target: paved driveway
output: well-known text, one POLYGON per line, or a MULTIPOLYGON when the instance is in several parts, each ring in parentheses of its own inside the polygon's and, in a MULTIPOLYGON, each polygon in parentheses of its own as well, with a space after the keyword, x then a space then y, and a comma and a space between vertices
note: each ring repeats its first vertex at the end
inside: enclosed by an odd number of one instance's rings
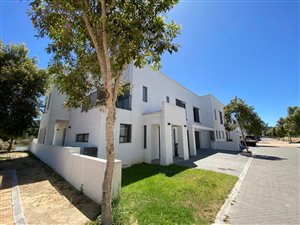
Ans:
POLYGON ((217 172, 224 173, 236 176, 239 176, 248 160, 248 157, 243 155, 239 154, 239 152, 233 151, 223 151, 217 150, 219 151, 211 150, 199 150, 197 155, 189 159, 190 160, 182 161, 175 164, 180 165, 191 167, 202 169, 209 170, 217 172))
POLYGON ((300 210, 299 203, 300 199, 299 188, 299 154, 300 148, 284 146, 280 142, 276 143, 276 141, 262 147, 258 147, 250 167, 239 192, 236 198, 236 203, 229 208, 229 220, 230 224, 294 224, 300 224, 300 210))

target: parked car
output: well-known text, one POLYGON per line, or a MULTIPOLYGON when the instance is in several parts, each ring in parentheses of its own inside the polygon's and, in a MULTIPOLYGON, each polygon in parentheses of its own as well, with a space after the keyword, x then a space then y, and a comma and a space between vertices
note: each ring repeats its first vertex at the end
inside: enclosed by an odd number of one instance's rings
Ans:
POLYGON ((255 137, 256 136, 247 135, 245 138, 245 139, 247 146, 256 146, 257 141, 255 137))

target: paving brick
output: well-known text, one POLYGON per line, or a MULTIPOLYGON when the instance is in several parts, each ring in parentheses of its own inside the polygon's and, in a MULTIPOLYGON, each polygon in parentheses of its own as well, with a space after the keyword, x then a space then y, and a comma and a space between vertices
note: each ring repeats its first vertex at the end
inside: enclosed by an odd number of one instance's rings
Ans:
POLYGON ((237 224, 239 225, 246 224, 300 224, 300 218, 299 220, 300 210, 299 201, 300 197, 299 190, 299 149, 295 148, 284 148, 263 147, 257 148, 256 155, 254 158, 239 192, 236 198, 236 203, 230 207, 228 214, 230 218, 230 224, 237 224))

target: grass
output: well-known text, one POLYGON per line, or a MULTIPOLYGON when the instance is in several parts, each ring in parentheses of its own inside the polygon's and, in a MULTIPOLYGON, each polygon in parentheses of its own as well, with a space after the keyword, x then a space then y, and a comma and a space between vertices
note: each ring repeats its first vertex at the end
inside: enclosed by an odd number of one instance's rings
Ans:
POLYGON ((238 178, 233 176, 197 169, 191 169, 184 167, 173 165, 164 167, 156 165, 140 164, 122 170, 122 180, 121 197, 117 205, 117 219, 116 224, 143 224, 147 225, 156 224, 161 224, 165 225, 170 224, 212 224, 216 215, 223 204, 238 178))

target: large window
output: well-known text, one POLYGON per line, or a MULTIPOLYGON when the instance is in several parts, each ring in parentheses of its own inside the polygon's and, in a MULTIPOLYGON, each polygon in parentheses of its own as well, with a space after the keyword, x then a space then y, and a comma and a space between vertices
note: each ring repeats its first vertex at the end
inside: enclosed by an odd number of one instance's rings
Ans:
POLYGON ((186 103, 178 99, 176 99, 176 106, 183 107, 181 108, 186 108, 186 103))
POLYGON ((120 131, 119 142, 122 143, 130 143, 131 141, 131 125, 127 124, 120 124, 120 131))
MULTIPOLYGON (((103 89, 96 91, 87 96, 88 100, 88 105, 84 105, 82 108, 82 111, 86 111, 90 108, 94 107, 97 105, 105 105, 105 93, 103 89)), ((123 87, 123 93, 117 97, 116 106, 118 108, 122 109, 131 110, 131 101, 130 88, 130 84, 125 84, 123 87)))
POLYGON ((217 113, 215 108, 214 110, 214 115, 216 121, 217 119, 217 113))
POLYGON ((193 107, 194 122, 196 122, 200 123, 200 109, 195 107, 193 107))
POLYGON ((119 96, 118 97, 116 103, 116 107, 122 109, 131 110, 131 101, 130 88, 130 84, 127 84, 123 86, 123 94, 119 96))
POLYGON ((147 87, 143 86, 143 102, 148 102, 148 94, 147 87))
POLYGON ((223 116, 221 111, 219 111, 220 120, 220 124, 223 124, 223 116))
POLYGON ((216 129, 215 133, 216 131, 216 139, 219 139, 218 132, 216 129))
POLYGON ((89 133, 86 133, 82 134, 76 134, 76 142, 88 142, 89 138, 89 133))

